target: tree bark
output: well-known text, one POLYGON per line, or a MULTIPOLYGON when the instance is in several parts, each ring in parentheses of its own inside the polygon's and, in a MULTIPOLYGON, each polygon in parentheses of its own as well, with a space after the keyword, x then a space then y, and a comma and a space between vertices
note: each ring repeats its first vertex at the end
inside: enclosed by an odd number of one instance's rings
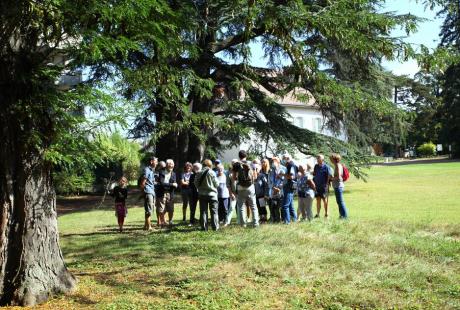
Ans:
POLYGON ((10 305, 31 306, 45 301, 52 295, 68 292, 75 287, 76 280, 66 268, 59 244, 59 238, 57 226, 56 199, 51 179, 50 166, 45 163, 41 154, 37 151, 31 151, 24 148, 25 143, 19 139, 17 132, 5 125, 2 129, 0 151, 0 291, 1 295, 0 305, 10 305))

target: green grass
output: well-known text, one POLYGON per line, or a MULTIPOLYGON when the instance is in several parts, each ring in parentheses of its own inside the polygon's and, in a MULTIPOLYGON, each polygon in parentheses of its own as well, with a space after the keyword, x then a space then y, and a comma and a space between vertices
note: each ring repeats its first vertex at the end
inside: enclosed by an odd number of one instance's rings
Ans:
MULTIPOLYGON (((203 233, 184 226, 177 226, 171 231, 156 231, 149 233, 140 230, 143 224, 143 208, 130 208, 127 220, 127 232, 122 234, 115 233, 116 220, 112 210, 101 210, 69 214, 59 218, 62 248, 69 268, 80 279, 76 293, 56 298, 41 307, 57 309, 87 308, 106 309, 329 309, 371 308, 426 309, 460 309, 460 162, 372 168, 368 183, 352 180, 348 181, 345 198, 350 215, 349 221, 339 221, 337 207, 332 196, 330 219, 290 225, 263 225, 259 230, 239 228, 235 226, 216 232, 203 233)), ((180 209, 177 205, 176 220, 181 218, 180 209)))

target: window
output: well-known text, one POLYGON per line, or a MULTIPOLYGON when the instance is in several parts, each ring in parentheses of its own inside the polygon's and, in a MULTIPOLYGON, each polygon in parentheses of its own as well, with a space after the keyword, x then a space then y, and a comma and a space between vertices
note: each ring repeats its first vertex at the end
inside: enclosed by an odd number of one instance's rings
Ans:
POLYGON ((313 121, 313 130, 316 132, 321 132, 321 130, 322 132, 323 122, 322 118, 314 118, 313 121))
POLYGON ((300 128, 304 128, 304 122, 303 117, 295 117, 294 120, 294 125, 300 128))

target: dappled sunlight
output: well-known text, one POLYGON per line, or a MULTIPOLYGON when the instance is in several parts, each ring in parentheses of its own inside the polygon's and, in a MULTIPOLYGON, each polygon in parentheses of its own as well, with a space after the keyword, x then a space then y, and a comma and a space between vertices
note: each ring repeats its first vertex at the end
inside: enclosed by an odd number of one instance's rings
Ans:
MULTIPOLYGON (((151 232, 142 231, 143 209, 133 204, 129 209, 125 233, 116 233, 116 219, 111 209, 91 210, 63 215, 59 219, 62 247, 69 268, 79 280, 78 289, 72 294, 51 301, 38 309, 58 308, 143 309, 189 308, 194 309, 213 308, 234 309, 275 308, 279 309, 344 307, 361 308, 421 307, 426 308, 455 308, 458 303, 460 277, 458 273, 460 252, 458 206, 451 203, 460 163, 445 166, 381 167, 371 170, 369 183, 351 180, 344 196, 351 214, 349 221, 339 221, 335 201, 331 199, 331 218, 286 225, 262 225, 259 229, 241 228, 234 224, 217 232, 200 232, 198 226, 192 227, 179 223, 170 229, 156 229, 151 232), (435 183, 438 177, 445 181, 440 193, 451 192, 433 198, 422 195, 431 184, 422 182, 428 177, 435 183), (417 201, 443 201, 446 207, 428 215, 425 206, 417 201)), ((181 208, 177 206, 176 218, 181 218, 181 208)))

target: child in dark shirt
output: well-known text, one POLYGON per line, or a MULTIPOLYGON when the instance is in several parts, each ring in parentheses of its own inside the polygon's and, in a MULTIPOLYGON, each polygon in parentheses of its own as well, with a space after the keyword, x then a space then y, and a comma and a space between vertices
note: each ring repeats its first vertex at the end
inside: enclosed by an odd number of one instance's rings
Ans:
POLYGON ((126 200, 127 198, 128 193, 127 186, 127 180, 125 177, 121 177, 118 184, 113 190, 112 194, 111 194, 115 199, 115 215, 117 216, 119 228, 119 232, 122 232, 123 230, 124 221, 127 214, 126 200))

